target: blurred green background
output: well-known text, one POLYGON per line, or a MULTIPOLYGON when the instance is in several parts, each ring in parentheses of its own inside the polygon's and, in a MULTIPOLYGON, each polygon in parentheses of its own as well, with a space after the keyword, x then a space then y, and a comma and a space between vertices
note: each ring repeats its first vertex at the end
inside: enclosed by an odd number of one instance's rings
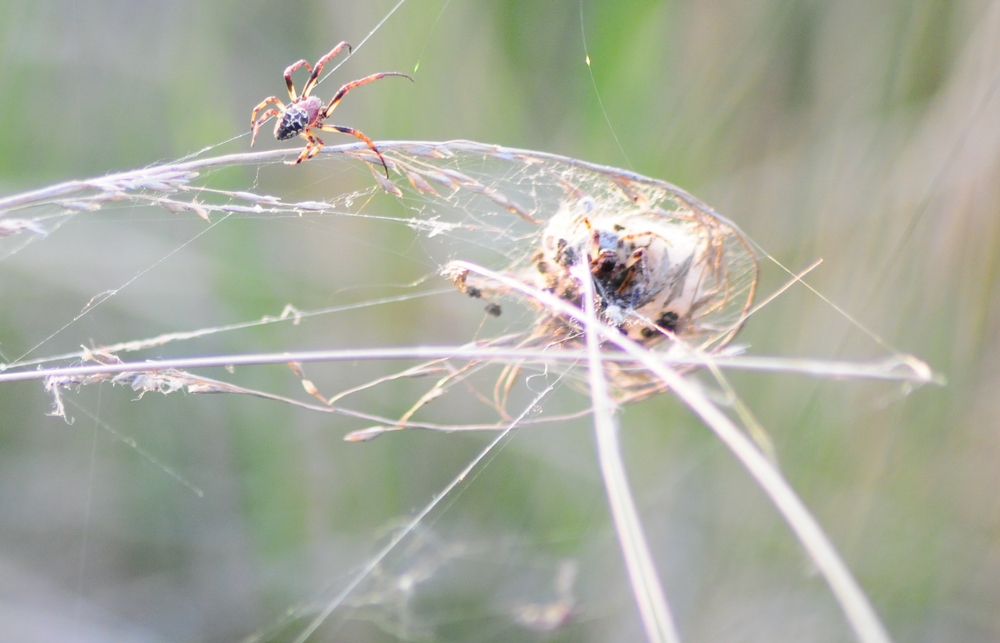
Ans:
MULTIPOLYGON (((1000 281, 1000 4, 977 1, 800 2, 407 1, 316 94, 328 97, 340 83, 377 71, 411 72, 416 83, 388 79, 351 93, 333 119, 378 139, 470 139, 563 154, 667 179, 703 198, 793 271, 823 258, 809 281, 889 345, 924 359, 949 382, 909 393, 897 385, 785 375, 733 374, 735 387, 773 437, 783 470, 828 531, 898 641, 994 641, 1000 639, 1000 281)), ((289 640, 368 559, 399 519, 423 506, 490 437, 403 432, 365 444, 345 444, 340 437, 363 424, 243 397, 136 395, 110 386, 72 393, 74 425, 45 416, 51 402, 38 383, 0 386, 0 639, 23 641, 182 641, 289 640)), ((295 59, 315 60, 342 39, 357 45, 393 7, 393 2, 0 1, 0 190, 9 193, 177 158, 245 133, 252 106, 284 89, 280 73, 295 59)), ((415 275, 434 272, 411 236, 354 222, 236 220, 191 242, 206 226, 195 218, 122 212, 83 215, 0 263, 0 360, 11 361, 43 343, 31 356, 274 315, 288 302, 306 310, 380 297, 415 275), (96 312, 70 324, 95 294, 121 289, 96 312)), ((587 421, 521 432, 316 634, 314 640, 636 640, 641 634, 607 516, 587 421), (579 565, 576 618, 552 633, 533 632, 516 624, 519 607, 553 600, 556 572, 566 559, 579 565)), ((740 467, 675 400, 666 395, 623 410, 623 449, 647 529, 685 641, 838 641, 852 638, 828 592, 775 512, 740 467)), ((456 296, 278 331, 260 330, 162 349, 162 355, 455 342, 473 339, 482 309, 456 296), (454 317, 471 329, 459 339, 440 320, 454 317)), ((756 354, 868 359, 888 352, 804 288, 793 288, 752 319, 738 339, 756 354)), ((328 163, 294 169, 242 167, 217 175, 214 186, 328 199, 343 190, 328 163)), ((333 392, 388 372, 382 364, 315 366, 308 371, 324 391, 333 392)), ((358 407, 398 417, 428 385, 418 382, 363 395, 358 407)), ((243 384, 301 397, 301 388, 286 369, 239 369, 243 384)), ((438 419, 467 422, 461 407, 438 401, 438 419)), ((761 283, 766 294, 785 279, 773 268, 761 283)), ((247 135, 212 152, 247 150, 247 135)), ((276 147, 266 126, 258 145, 276 147)))

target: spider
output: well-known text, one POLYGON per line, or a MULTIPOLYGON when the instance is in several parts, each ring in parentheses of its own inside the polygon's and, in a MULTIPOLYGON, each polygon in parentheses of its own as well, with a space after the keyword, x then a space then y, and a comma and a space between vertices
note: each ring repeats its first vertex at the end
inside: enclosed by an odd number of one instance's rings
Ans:
POLYGON ((597 308, 604 321, 617 327, 632 339, 646 345, 656 344, 669 336, 664 331, 676 334, 689 329, 700 305, 697 296, 705 268, 702 256, 706 251, 702 241, 664 225, 662 220, 642 212, 625 215, 615 212, 596 211, 592 199, 581 199, 577 205, 562 210, 551 218, 529 267, 524 274, 529 283, 582 307, 579 281, 569 271, 578 262, 588 266, 593 278, 597 308))
POLYGON ((286 106, 275 96, 268 97, 254 109, 251 117, 252 147, 261 126, 272 117, 277 118, 274 134, 277 140, 286 140, 298 135, 306 139, 307 143, 296 161, 285 161, 289 165, 296 165, 315 156, 325 143, 314 133, 314 129, 331 132, 338 132, 351 135, 365 142, 379 158, 388 178, 389 174, 385 160, 370 138, 356 129, 337 125, 330 125, 323 122, 330 117, 342 98, 352 89, 388 76, 398 76, 413 80, 410 76, 397 72, 386 72, 378 73, 344 84, 325 107, 321 99, 311 95, 324 65, 346 48, 350 54, 351 47, 347 42, 341 42, 312 67, 306 60, 300 60, 287 68, 284 75, 291 103, 286 106), (297 94, 292 78, 293 72, 303 66, 312 73, 303 87, 301 97, 297 94), (258 113, 272 103, 276 106, 266 111, 258 118, 258 113))

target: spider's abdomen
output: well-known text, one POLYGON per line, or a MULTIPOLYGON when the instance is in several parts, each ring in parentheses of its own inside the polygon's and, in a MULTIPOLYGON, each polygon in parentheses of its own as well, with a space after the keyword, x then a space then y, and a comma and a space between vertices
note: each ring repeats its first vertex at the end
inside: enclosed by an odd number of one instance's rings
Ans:
POLYGON ((309 117, 306 111, 299 107, 294 105, 289 107, 275 129, 275 137, 279 140, 287 140, 301 133, 309 124, 309 117))
POLYGON ((287 140, 301 133, 308 127, 314 124, 322 107, 322 101, 315 97, 310 96, 302 98, 288 106, 283 116, 275 128, 275 137, 279 140, 287 140))

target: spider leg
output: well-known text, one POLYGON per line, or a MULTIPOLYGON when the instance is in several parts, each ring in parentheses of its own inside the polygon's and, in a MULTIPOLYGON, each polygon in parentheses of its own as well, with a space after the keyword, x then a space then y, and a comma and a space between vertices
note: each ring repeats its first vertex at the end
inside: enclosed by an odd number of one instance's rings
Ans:
POLYGON ((299 68, 305 66, 311 73, 313 70, 308 61, 302 59, 285 69, 284 75, 290 99, 293 103, 298 99, 292 78, 293 72, 299 68))
POLYGON ((347 83, 341 87, 331 100, 322 113, 322 119, 329 118, 342 98, 351 90, 357 87, 388 76, 394 76, 403 77, 413 82, 413 79, 408 75, 398 72, 381 72, 347 83))
POLYGON ((345 47, 350 55, 351 47, 347 42, 341 42, 318 61, 309 78, 303 88, 302 96, 306 97, 310 95, 312 90, 318 82, 318 78, 324 65, 331 59, 338 55, 345 47))
POLYGON ((621 284, 616 290, 616 294, 624 294, 631 285, 636 273, 639 269, 639 263, 645 255, 644 249, 640 248, 635 251, 626 263, 627 273, 621 284))
POLYGON ((290 165, 297 165, 314 157, 321 150, 324 145, 323 141, 313 134, 311 130, 308 129, 300 135, 307 140, 307 144, 295 161, 286 161, 285 164, 290 165))
POLYGON ((251 147, 253 145, 260 127, 271 117, 279 116, 285 109, 285 105, 279 100, 274 95, 264 100, 254 108, 251 118, 251 126, 252 136, 251 147), (275 104, 276 108, 268 109, 258 120, 258 113, 271 103, 275 104))
POLYGON ((351 135, 364 141, 379 158, 385 170, 386 178, 389 178, 389 171, 385 159, 376 147, 371 139, 361 132, 355 129, 343 126, 322 124, 315 127, 324 131, 333 132, 338 132, 351 135))
POLYGON ((273 108, 264 113, 259 120, 252 124, 252 135, 251 146, 252 148, 260 128, 269 118, 281 116, 280 110, 273 108))

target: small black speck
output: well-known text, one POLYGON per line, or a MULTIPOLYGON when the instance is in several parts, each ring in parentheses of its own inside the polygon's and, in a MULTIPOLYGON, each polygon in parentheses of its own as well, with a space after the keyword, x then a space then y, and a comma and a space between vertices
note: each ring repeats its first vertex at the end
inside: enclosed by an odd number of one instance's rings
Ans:
POLYGON ((500 305, 493 303, 489 303, 485 308, 485 312, 490 315, 495 317, 499 317, 502 311, 500 305))
POLYGON ((575 250, 570 247, 566 247, 564 243, 557 254, 556 261, 564 267, 569 267, 576 263, 577 257, 575 250))
POLYGON ((657 321, 656 324, 660 327, 671 332, 676 332, 679 319, 679 316, 674 311, 668 311, 663 313, 657 321))
POLYGON ((539 273, 544 274, 548 272, 549 268, 548 264, 543 261, 539 261, 536 266, 539 273))
POLYGON ((625 227, 619 224, 615 224, 613 227, 616 232, 620 232, 624 230, 626 228, 625 227))
POLYGON ((481 298, 482 294, 480 289, 475 287, 469 286, 466 290, 467 295, 473 298, 481 298))
POLYGON ((656 335, 657 331, 649 327, 645 327, 641 330, 641 334, 644 338, 648 339, 656 335))

